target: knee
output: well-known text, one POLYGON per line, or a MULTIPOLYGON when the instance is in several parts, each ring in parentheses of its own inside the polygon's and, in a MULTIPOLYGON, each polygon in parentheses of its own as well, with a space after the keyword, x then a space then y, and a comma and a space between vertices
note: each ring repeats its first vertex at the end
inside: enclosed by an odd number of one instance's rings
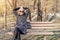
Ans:
POLYGON ((18 30, 19 29, 15 28, 14 33, 18 32, 18 30))
POLYGON ((19 28, 15 28, 14 32, 19 32, 20 31, 19 28))

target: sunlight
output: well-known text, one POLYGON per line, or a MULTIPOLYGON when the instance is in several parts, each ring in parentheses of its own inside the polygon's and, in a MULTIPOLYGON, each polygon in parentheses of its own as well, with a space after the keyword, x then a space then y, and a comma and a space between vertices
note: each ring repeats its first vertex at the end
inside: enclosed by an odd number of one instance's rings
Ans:
POLYGON ((0 0, 0 11, 3 11, 4 10, 4 6, 5 4, 4 0, 0 0))
POLYGON ((5 0, 0 0, 0 3, 4 1, 5 0))

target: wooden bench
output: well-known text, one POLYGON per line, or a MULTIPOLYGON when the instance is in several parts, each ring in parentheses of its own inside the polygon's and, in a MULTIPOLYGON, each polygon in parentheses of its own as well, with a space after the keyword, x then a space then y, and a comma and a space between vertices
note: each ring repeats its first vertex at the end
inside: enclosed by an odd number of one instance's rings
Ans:
POLYGON ((26 30, 28 31, 27 35, 51 35, 56 34, 60 34, 59 31, 60 33, 60 24, 58 22, 58 24, 50 22, 30 22, 31 24, 31 29, 26 30))
MULTIPOLYGON (((60 24, 58 23, 46 22, 30 22, 31 26, 31 29, 27 29, 27 34, 25 35, 51 35, 56 34, 60 34, 60 24)), ((10 27, 13 28, 14 30, 14 27, 10 27)))

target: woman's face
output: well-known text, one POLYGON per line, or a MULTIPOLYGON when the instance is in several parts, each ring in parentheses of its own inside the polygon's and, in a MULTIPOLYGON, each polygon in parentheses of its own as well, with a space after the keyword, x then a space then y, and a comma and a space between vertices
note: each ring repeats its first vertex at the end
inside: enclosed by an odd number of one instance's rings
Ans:
POLYGON ((19 15, 23 15, 24 13, 24 11, 19 11, 17 12, 19 15))
POLYGON ((21 8, 16 12, 20 15, 23 15, 24 14, 24 10, 25 9, 21 8))

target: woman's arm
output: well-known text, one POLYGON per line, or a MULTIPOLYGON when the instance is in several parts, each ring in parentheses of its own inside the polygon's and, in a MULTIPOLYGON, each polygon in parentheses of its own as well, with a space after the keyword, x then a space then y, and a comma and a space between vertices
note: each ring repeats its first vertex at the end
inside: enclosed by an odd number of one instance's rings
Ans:
POLYGON ((29 17, 30 22, 31 20, 31 12, 29 8, 23 8, 25 9, 26 17, 29 17))
POLYGON ((16 8, 15 9, 14 7, 13 12, 17 17, 17 9, 18 11, 20 7, 16 8))

